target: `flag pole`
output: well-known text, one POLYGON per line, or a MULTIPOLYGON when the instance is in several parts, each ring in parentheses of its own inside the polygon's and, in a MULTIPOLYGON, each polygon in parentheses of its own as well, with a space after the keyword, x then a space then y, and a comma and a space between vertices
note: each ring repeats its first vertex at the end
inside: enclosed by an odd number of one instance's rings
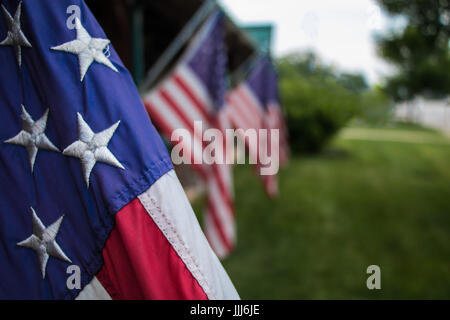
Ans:
POLYGON ((238 68, 234 71, 230 77, 231 83, 233 86, 239 84, 247 75, 253 68, 255 64, 264 54, 264 53, 259 50, 255 50, 252 54, 250 54, 238 68))
POLYGON ((206 0, 184 27, 174 40, 159 58, 147 74, 139 89, 142 94, 151 87, 159 76, 180 50, 188 41, 192 36, 197 28, 204 20, 217 6, 217 0, 206 0))

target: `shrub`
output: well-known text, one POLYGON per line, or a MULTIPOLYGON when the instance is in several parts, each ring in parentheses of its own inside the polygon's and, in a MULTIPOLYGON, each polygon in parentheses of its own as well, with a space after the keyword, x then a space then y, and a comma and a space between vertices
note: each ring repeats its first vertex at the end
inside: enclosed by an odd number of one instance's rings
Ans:
MULTIPOLYGON (((352 118, 359 113, 361 104, 361 94, 344 87, 339 81, 339 77, 322 67, 320 72, 305 74, 300 71, 304 66, 300 63, 293 63, 287 59, 281 61, 279 65, 280 75, 280 88, 282 103, 286 112, 290 138, 290 145, 293 152, 319 152, 333 136, 352 118)), ((306 68, 309 72, 312 68, 306 68)))

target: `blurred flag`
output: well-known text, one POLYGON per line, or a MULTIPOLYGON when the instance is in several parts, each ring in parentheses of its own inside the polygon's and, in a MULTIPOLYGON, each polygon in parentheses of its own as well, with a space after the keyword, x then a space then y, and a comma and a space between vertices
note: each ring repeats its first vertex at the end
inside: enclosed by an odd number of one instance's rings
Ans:
POLYGON ((279 129, 279 154, 281 167, 287 164, 289 157, 288 132, 284 113, 280 105, 278 74, 270 60, 266 57, 266 62, 264 62, 267 69, 267 94, 264 100, 267 127, 270 129, 279 129))
POLYGON ((0 104, 2 111, 0 131, 0 180, 4 182, 0 186, 0 298, 19 299, 104 299, 238 299, 236 291, 203 234, 173 169, 171 160, 158 134, 150 122, 132 79, 95 19, 83 1, 77 1, 82 13, 73 30, 68 28, 66 10, 74 1, 65 0, 17 1, 2 1, 0 21, 0 104))
MULTIPOLYGON (((212 247, 219 257, 224 257, 231 251, 235 244, 236 238, 231 175, 231 166, 224 164, 208 164, 203 161, 203 150, 210 142, 203 141, 204 131, 210 128, 217 128, 222 132, 230 126, 224 112, 224 97, 226 90, 227 57, 224 39, 224 19, 222 11, 215 11, 198 32, 187 51, 169 76, 157 87, 144 96, 144 102, 152 120, 169 142, 175 129, 185 129, 189 131, 192 137, 193 149, 190 141, 181 141, 185 144, 184 152, 188 152, 193 167, 203 180, 207 187, 207 203, 204 218, 206 235, 212 247), (196 130, 195 121, 201 121, 201 131, 196 130)), ((222 163, 225 163, 224 144, 220 148, 223 154, 222 163)))
MULTIPOLYGON (((268 134, 267 141, 262 141, 258 137, 258 148, 264 148, 271 149, 270 129, 279 129, 279 146, 280 164, 286 164, 288 157, 287 131, 285 125, 284 116, 279 104, 278 81, 278 76, 270 60, 267 56, 261 56, 256 62, 245 81, 228 93, 226 98, 227 102, 226 112, 231 123, 234 128, 246 130, 251 129, 259 130, 264 129, 268 130, 268 134)), ((277 175, 261 175, 260 170, 263 165, 257 149, 249 146, 248 140, 244 140, 250 153, 253 153, 253 157, 257 160, 256 169, 261 178, 264 189, 270 197, 276 196, 278 192, 278 184, 277 175)), ((241 138, 246 139, 243 135, 241 138)))

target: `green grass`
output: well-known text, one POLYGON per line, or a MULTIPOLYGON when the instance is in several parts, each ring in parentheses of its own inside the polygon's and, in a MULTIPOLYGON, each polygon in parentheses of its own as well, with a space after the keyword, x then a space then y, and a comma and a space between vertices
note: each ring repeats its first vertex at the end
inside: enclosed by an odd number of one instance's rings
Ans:
POLYGON ((348 127, 352 128, 353 127, 360 129, 363 128, 373 128, 385 130, 385 129, 394 130, 413 130, 419 132, 431 132, 439 135, 438 131, 435 129, 427 127, 424 127, 419 124, 411 122, 399 121, 393 121, 386 123, 369 123, 363 120, 356 119, 351 121, 348 127))
MULTIPOLYGON (((235 184, 238 244, 233 254, 223 262, 241 297, 246 299, 373 299, 450 298, 450 145, 436 144, 354 140, 337 138, 321 156, 293 157, 288 167, 280 171, 280 197, 274 201, 266 198, 256 177, 249 166, 236 166, 235 171, 235 184), (381 267, 381 290, 370 291, 366 287, 366 268, 373 263, 381 267)), ((443 138, 435 132, 437 140, 443 138)))
POLYGON ((450 145, 450 139, 433 131, 416 130, 408 129, 409 130, 394 128, 377 129, 373 128, 354 128, 346 128, 342 131, 340 136, 345 139, 359 140, 368 141, 373 140, 377 141, 396 142, 411 143, 418 144, 416 143, 431 144, 443 144, 450 145))

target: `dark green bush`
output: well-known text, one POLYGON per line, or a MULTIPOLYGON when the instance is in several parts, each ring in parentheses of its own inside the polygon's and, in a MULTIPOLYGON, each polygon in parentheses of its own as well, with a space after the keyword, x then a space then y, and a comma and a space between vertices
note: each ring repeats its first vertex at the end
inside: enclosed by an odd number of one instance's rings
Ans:
POLYGON ((360 113, 362 94, 343 86, 338 76, 334 75, 332 71, 325 68, 305 68, 305 62, 293 62, 289 59, 284 59, 279 62, 280 78, 280 87, 282 103, 285 108, 290 136, 290 145, 293 152, 319 152, 333 136, 355 116, 360 113), (308 69, 308 73, 303 72, 308 69))

